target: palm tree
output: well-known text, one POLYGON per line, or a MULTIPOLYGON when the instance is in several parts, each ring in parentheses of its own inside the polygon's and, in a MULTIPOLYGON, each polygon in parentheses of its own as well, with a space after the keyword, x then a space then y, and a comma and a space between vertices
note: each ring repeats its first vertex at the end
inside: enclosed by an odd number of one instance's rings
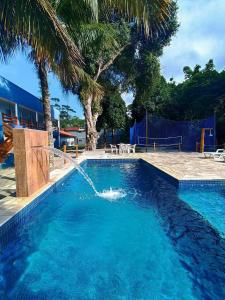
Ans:
POLYGON ((49 1, 43 0, 22 0, 18 1, 12 0, 0 0, 0 59, 4 61, 13 54, 16 49, 22 49, 28 45, 32 47, 32 51, 30 56, 34 60, 38 75, 41 89, 45 120, 45 128, 50 134, 50 141, 52 141, 52 126, 47 75, 47 71, 53 64, 57 66, 57 72, 59 76, 63 78, 67 72, 68 64, 72 66, 70 70, 70 77, 73 82, 78 82, 79 78, 83 74, 80 68, 83 64, 79 51, 69 36, 65 28, 58 19, 54 10, 49 1))
MULTIPOLYGON (((127 46, 126 37, 119 41, 113 29, 105 22, 98 22, 98 18, 104 16, 105 20, 109 17, 113 8, 118 14, 122 14, 126 20, 131 20, 139 25, 140 30, 144 30, 146 35, 152 35, 154 31, 160 31, 165 29, 166 23, 170 15, 170 9, 172 1, 168 0, 104 0, 77 0, 76 3, 70 1, 62 0, 57 2, 56 11, 60 18, 66 25, 69 33, 77 45, 85 60, 86 64, 84 68, 94 82, 98 83, 99 76, 112 65, 114 61, 123 51, 127 46), (107 59, 103 59, 103 56, 109 49, 113 49, 107 59), (97 56, 92 55, 94 47, 96 50, 96 45, 99 45, 99 49, 96 51, 97 56), (83 16, 78 8, 86 6, 83 16), (101 43, 103 39, 105 43, 103 48, 101 43)), ((87 127, 87 137, 90 148, 95 149, 98 136, 96 128, 96 124, 101 106, 100 104, 101 94, 91 91, 89 85, 85 82, 81 81, 79 87, 80 100, 83 106, 87 127)), ((74 85, 63 85, 69 89, 74 88, 74 85)))
MULTIPOLYGON (((34 59, 40 82, 44 107, 46 129, 51 133, 52 128, 51 119, 47 73, 47 69, 50 68, 58 75, 65 88, 70 89, 74 89, 74 85, 80 81, 85 88, 86 95, 91 95, 92 100, 99 98, 103 94, 100 86, 91 79, 81 68, 83 64, 80 54, 72 39, 68 36, 67 29, 76 26, 78 30, 78 25, 84 21, 90 18, 97 20, 99 11, 108 10, 114 8, 123 13, 130 19, 135 17, 136 22, 142 24, 145 30, 146 34, 150 34, 149 22, 152 18, 157 27, 163 27, 164 18, 168 15, 169 11, 170 0, 138 0, 140 1, 132 0, 82 0, 73 2, 62 0, 52 0, 51 2, 47 0, 0 0, 0 41, 5 41, 0 46, 0 50, 3 59, 19 47, 22 48, 27 45, 31 46, 33 50, 32 56, 34 59), (67 3, 72 3, 72 9, 68 10, 67 3), (151 16, 152 8, 154 8, 154 18, 151 16), (59 14, 60 22, 56 14, 56 9, 59 14)), ((85 108, 87 123, 91 124, 90 132, 96 131, 96 117, 92 113, 92 103, 85 108)), ((94 139, 93 145, 96 143, 94 139)))
POLYGON ((46 57, 50 63, 62 64, 69 59, 75 66, 82 66, 82 60, 78 49, 69 36, 64 26, 58 19, 54 9, 48 0, 0 0, 0 13, 1 35, 1 39, 4 37, 7 42, 13 39, 17 42, 17 47, 21 47, 25 45, 30 45, 38 57, 46 57))

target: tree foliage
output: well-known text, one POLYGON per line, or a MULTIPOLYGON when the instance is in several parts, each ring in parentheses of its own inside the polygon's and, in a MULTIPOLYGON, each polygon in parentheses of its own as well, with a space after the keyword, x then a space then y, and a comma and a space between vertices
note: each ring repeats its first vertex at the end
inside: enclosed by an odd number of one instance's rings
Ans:
MULTIPOLYGON (((30 45, 35 52, 37 57, 41 58, 45 57, 50 64, 56 64, 61 66, 61 72, 65 72, 66 64, 71 63, 78 68, 82 65, 82 60, 78 49, 68 34, 66 29, 57 17, 56 13, 49 0, 35 0, 31 1, 27 0, 14 1, 10 0, 2 0, 0 3, 0 13, 1 35, 0 39, 4 41, 0 46, 2 56, 3 60, 13 50, 23 46, 30 45)), ((73 70, 73 80, 75 81, 79 78, 75 68, 73 70)))
POLYGON ((102 113, 99 117, 98 119, 97 126, 98 132, 102 129, 110 130, 112 131, 118 129, 124 129, 126 125, 127 120, 126 113, 126 105, 124 101, 121 96, 120 92, 116 89, 113 89, 105 95, 102 101, 102 113))
POLYGON ((172 79, 168 82, 160 75, 159 68, 155 68, 155 76, 151 77, 145 75, 144 78, 148 78, 147 82, 151 83, 151 88, 148 92, 148 87, 145 87, 145 81, 140 82, 143 87, 143 92, 136 98, 131 106, 133 121, 142 115, 146 108, 150 113, 165 117, 165 118, 175 120, 193 120, 205 118, 216 114, 217 126, 217 135, 220 143, 225 142, 225 70, 219 72, 216 70, 212 59, 210 59, 203 69, 198 63, 194 68, 187 66, 183 68, 185 80, 181 83, 176 84, 172 79))
POLYGON ((136 25, 131 28, 131 38, 130 43, 123 52, 121 56, 119 56, 112 66, 104 76, 115 85, 120 85, 121 91, 132 92, 135 98, 131 109, 133 119, 140 120, 144 115, 146 109, 153 113, 158 111, 162 101, 168 96, 165 79, 160 75, 160 68, 159 57, 162 53, 164 47, 169 44, 172 37, 178 28, 177 17, 177 7, 175 2, 171 2, 170 14, 170 18, 166 19, 166 26, 163 31, 157 32, 153 32, 151 38, 147 37, 141 31, 137 29, 136 25))
MULTIPOLYGON (((153 39, 160 35, 164 35, 167 30, 168 23, 172 16, 173 12, 172 7, 173 2, 169 0, 164 0, 160 1, 156 0, 124 0, 120 1, 116 0, 100 0, 96 1, 86 0, 77 0, 75 6, 72 1, 64 0, 59 1, 55 1, 56 10, 61 19, 65 23, 70 35, 77 45, 84 59, 85 65, 85 70, 90 76, 97 86, 102 79, 100 79, 111 67, 117 59, 131 42, 131 37, 130 32, 140 32, 141 39, 153 39), (87 14, 82 21, 80 12, 77 14, 76 6, 84 5, 88 4, 87 10, 87 14)), ((85 117, 87 121, 87 137, 90 147, 94 149, 98 135, 96 129, 96 122, 101 111, 101 95, 93 90, 91 91, 88 83, 81 80, 79 85, 73 85, 71 86, 64 82, 64 87, 68 89, 72 89, 74 93, 78 93, 81 101, 83 105, 85 117)))
POLYGON ((53 104, 52 106, 56 108, 59 112, 60 122, 61 128, 74 127, 79 127, 84 128, 85 126, 85 121, 84 119, 80 119, 77 115, 76 117, 76 111, 73 109, 68 105, 61 105, 60 103, 60 99, 58 98, 51 98, 51 100, 53 104))

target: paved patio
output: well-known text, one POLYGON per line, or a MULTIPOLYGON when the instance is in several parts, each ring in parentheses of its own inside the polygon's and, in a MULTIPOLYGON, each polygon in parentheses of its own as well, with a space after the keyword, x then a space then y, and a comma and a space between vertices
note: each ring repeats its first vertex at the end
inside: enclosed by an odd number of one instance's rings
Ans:
MULTIPOLYGON (((172 152, 165 153, 167 152, 141 153, 119 155, 107 153, 103 150, 97 150, 95 151, 84 152, 78 159, 79 163, 87 159, 102 159, 141 158, 170 175, 179 180, 225 180, 225 162, 217 162, 212 159, 204 159, 202 154, 196 153, 172 152)), ((0 169, 0 225, 21 209, 50 186, 70 171, 74 167, 69 164, 63 165, 58 163, 56 169, 51 172, 51 177, 50 182, 36 193, 30 197, 24 198, 16 198, 16 190, 15 173, 13 168, 5 169, 0 169)))
POLYGON ((103 150, 96 150, 95 152, 91 152, 93 151, 83 153, 79 158, 79 162, 80 161, 90 158, 100 159, 102 158, 106 159, 115 158, 141 158, 146 161, 163 171, 164 171, 178 180, 217 180, 225 179, 225 162, 214 161, 213 159, 208 159, 204 158, 202 154, 194 152, 189 153, 183 152, 156 152, 146 153, 124 154, 120 155, 107 153, 103 150))
POLYGON ((174 153, 151 153, 143 155, 145 160, 179 180, 218 180, 225 179, 225 162, 218 161, 214 161, 214 159, 208 159, 204 158, 202 154, 196 153, 192 153, 176 152, 174 153))

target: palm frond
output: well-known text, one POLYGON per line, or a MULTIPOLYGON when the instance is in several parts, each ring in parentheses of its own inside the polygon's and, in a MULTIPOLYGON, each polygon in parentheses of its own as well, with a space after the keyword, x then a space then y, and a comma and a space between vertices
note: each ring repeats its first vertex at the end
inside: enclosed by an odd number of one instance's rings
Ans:
MULTIPOLYGON (((164 29, 166 19, 170 16, 170 12, 172 1, 170 0, 126 0, 121 1, 119 0, 108 0, 111 5, 115 5, 119 11, 127 13, 128 18, 135 20, 138 25, 143 27, 146 34, 149 35, 154 27, 154 31, 160 31, 164 29)), ((108 1, 104 0, 102 1, 108 1)))
POLYGON ((19 42, 15 36, 10 32, 5 31, 1 23, 0 24, 0 61, 6 62, 8 58, 12 56, 19 45, 19 42))
POLYGON ((125 16, 130 20, 135 21, 139 26, 143 26, 146 34, 149 35, 152 29, 151 28, 154 24, 154 29, 163 30, 165 24, 165 20, 169 17, 171 8, 172 0, 97 0, 83 0, 93 7, 92 8, 94 13, 100 10, 106 12, 110 9, 113 9, 121 13, 125 16))
MULTIPOLYGON (((18 1, 14 0, 0 0, 0 21, 5 32, 9 35, 16 37, 17 43, 22 45, 27 44, 33 48, 38 57, 46 57, 50 64, 55 63, 60 65, 64 61, 68 60, 77 66, 82 66, 82 59, 78 49, 67 33, 66 28, 58 19, 54 9, 48 0, 22 0, 18 1)), ((78 80, 78 75, 74 74, 74 80, 78 80)))
POLYGON ((51 67, 52 71, 57 75, 63 88, 66 92, 71 91, 74 93, 77 93, 80 86, 82 85, 85 89, 87 92, 87 94, 94 94, 96 97, 96 99, 100 99, 103 95, 104 93, 103 88, 86 73, 83 69, 76 66, 68 61, 66 69, 60 65, 54 63, 51 67), (78 79, 75 83, 74 78, 74 73, 77 74, 78 79))

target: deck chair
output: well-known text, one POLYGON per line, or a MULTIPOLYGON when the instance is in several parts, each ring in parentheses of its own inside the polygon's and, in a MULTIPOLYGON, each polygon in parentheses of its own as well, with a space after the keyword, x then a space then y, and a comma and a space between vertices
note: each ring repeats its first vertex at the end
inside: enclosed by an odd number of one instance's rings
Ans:
POLYGON ((216 161, 220 161, 225 162, 225 151, 216 155, 214 155, 214 160, 216 161))
POLYGON ((129 150, 129 154, 130 152, 135 153, 136 144, 132 145, 129 145, 129 149, 128 147, 129 150))
POLYGON ((110 144, 111 150, 112 155, 115 151, 115 155, 116 154, 118 153, 118 149, 116 145, 114 145, 110 144))
POLYGON ((225 150, 223 149, 217 149, 216 152, 205 152, 203 153, 205 158, 214 158, 219 156, 224 153, 225 153, 225 150))
POLYGON ((129 153, 128 150, 128 145, 122 143, 120 144, 119 145, 119 154, 129 153))

